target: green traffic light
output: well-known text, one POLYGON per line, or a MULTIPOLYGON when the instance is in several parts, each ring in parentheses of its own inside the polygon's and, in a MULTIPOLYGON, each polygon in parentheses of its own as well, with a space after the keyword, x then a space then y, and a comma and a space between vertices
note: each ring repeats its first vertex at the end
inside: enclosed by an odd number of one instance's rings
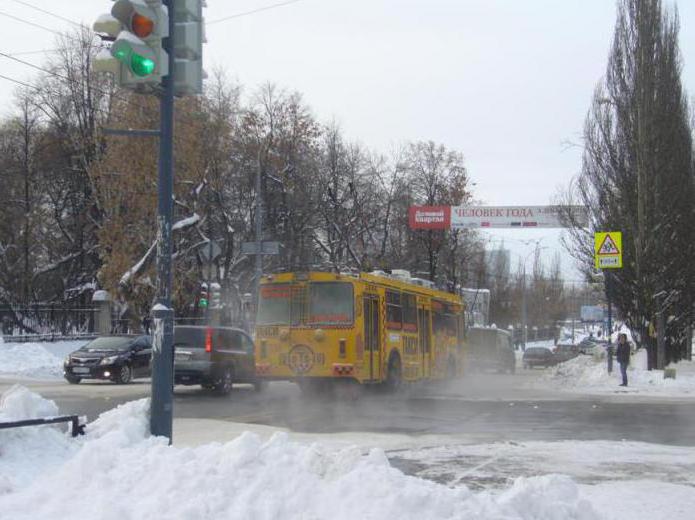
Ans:
POLYGON ((151 75, 155 72, 156 64, 155 60, 151 57, 149 57, 140 50, 138 46, 133 46, 129 41, 117 41, 112 47, 111 54, 120 61, 127 65, 131 72, 136 76, 143 77, 151 75))
POLYGON ((204 298, 201 298, 199 301, 199 307, 202 308, 208 307, 208 300, 204 298))
POLYGON ((155 64, 154 60, 147 58, 133 52, 131 60, 130 68, 134 74, 141 77, 150 75, 154 72, 155 68, 155 64))

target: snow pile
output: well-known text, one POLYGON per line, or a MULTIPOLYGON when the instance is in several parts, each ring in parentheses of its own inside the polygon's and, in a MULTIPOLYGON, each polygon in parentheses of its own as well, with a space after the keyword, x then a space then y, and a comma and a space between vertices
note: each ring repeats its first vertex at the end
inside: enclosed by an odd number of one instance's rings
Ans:
POLYGON ((44 379, 53 379, 62 377, 63 371, 63 359, 67 354, 76 350, 86 343, 85 339, 77 341, 63 341, 51 343, 0 343, 0 376, 14 376, 44 379))
MULTIPOLYGON (((318 444, 306 445, 289 441, 287 434, 277 434, 265 443, 256 435, 246 433, 226 444, 213 443, 193 448, 169 447, 164 440, 147 436, 147 400, 126 404, 104 414, 88 427, 85 438, 74 440, 55 430, 35 429, 30 436, 51 441, 41 445, 14 433, 12 442, 3 442, 0 460, 0 475, 13 475, 0 482, 0 510, 5 518, 35 520, 66 518, 77 512, 84 518, 119 519, 151 518, 164 519, 306 519, 399 519, 592 520, 600 518, 590 503, 580 498, 577 485, 568 477, 551 475, 516 480, 511 488, 499 494, 486 493, 474 494, 464 487, 452 488, 404 474, 391 466, 382 450, 373 449, 365 455, 357 448, 331 449, 318 444)), ((46 405, 41 398, 30 399, 25 396, 19 401, 36 404, 35 414, 46 405)))
MULTIPOLYGON (((612 375, 607 373, 607 363, 605 359, 598 360, 592 356, 580 356, 560 364, 547 374, 542 377, 537 384, 541 386, 549 386, 555 389, 586 393, 613 393, 620 390, 618 386, 622 381, 618 362, 614 359, 612 375)), ((628 370, 628 387, 619 392, 676 396, 695 394, 695 364, 691 362, 682 362, 672 366, 676 368, 677 375, 676 379, 665 379, 662 370, 646 371, 646 350, 640 350, 633 355, 628 370)))

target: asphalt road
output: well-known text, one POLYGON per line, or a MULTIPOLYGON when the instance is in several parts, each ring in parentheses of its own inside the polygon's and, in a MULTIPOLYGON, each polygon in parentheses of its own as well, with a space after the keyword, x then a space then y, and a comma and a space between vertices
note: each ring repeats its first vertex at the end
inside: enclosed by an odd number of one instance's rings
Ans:
MULTIPOLYGON (((174 399, 175 418, 201 418, 284 427, 296 432, 319 433, 356 431, 418 435, 433 434, 454 434, 471 442, 488 442, 508 440, 526 441, 585 440, 628 440, 677 445, 695 445, 695 401, 638 398, 633 395, 594 397, 525 389, 527 383, 540 375, 541 371, 521 371, 515 375, 477 374, 454 384, 415 388, 396 396, 368 392, 356 401, 332 398, 323 395, 305 396, 291 383, 273 383, 265 392, 257 393, 250 387, 237 386, 229 397, 217 397, 196 387, 176 387, 174 399)), ((63 413, 87 415, 90 420, 102 412, 124 402, 147 396, 150 388, 148 380, 122 386, 98 382, 84 382, 78 386, 61 382, 24 381, 20 382, 48 398, 55 400, 63 413)), ((0 393, 16 381, 0 379, 0 393)))

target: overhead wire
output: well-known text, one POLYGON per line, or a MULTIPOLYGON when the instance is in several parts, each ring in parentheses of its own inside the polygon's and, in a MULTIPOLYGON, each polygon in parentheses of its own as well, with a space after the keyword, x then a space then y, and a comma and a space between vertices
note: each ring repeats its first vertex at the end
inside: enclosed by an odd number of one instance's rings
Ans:
POLYGON ((30 3, 23 0, 10 0, 16 3, 25 6, 53 17, 69 23, 79 27, 86 27, 84 24, 77 22, 42 8, 30 3))
POLYGON ((57 30, 52 29, 42 25, 8 13, 0 11, 0 16, 4 16, 24 24, 38 28, 52 33, 61 36, 65 34, 57 30))
POLYGON ((296 3, 302 0, 288 0, 286 1, 251 10, 227 16, 207 22, 206 23, 207 26, 216 24, 225 21, 232 19, 250 15, 256 13, 273 9, 296 3))

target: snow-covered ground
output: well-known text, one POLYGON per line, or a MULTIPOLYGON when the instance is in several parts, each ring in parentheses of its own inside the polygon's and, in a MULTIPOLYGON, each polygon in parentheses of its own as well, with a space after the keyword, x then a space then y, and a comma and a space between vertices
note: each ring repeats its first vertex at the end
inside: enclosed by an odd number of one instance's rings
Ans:
MULTIPOLYGON (((694 509, 695 449, 667 447, 630 443, 536 443, 420 448, 388 453, 377 447, 335 446, 320 442, 299 442, 280 432, 265 439, 255 433, 243 433, 229 442, 167 447, 165 440, 147 436, 147 400, 130 402, 104 414, 87 426, 87 435, 74 440, 57 426, 0 431, 0 518, 50 520, 75 517, 122 520, 141 518, 172 519, 380 519, 569 520, 666 518, 682 520, 694 509), (406 464, 419 464, 418 476, 408 476, 397 468, 406 464), (488 486, 482 477, 487 471, 495 480, 488 486), (572 476, 557 474, 559 469, 572 476)), ((59 413, 55 404, 17 385, 0 399, 0 421, 59 413)))
POLYGON ((633 354, 628 372, 628 387, 618 387, 621 380, 619 366, 614 359, 612 374, 608 374, 606 359, 592 356, 580 356, 550 369, 538 380, 532 383, 535 388, 552 388, 558 390, 589 394, 631 394, 682 397, 695 395, 695 362, 681 362, 670 366, 676 370, 676 379, 665 379, 663 370, 647 370, 647 351, 642 349, 633 354))
POLYGON ((41 379, 52 379, 61 378, 63 373, 63 361, 66 355, 78 349, 85 344, 87 340, 27 343, 3 343, 0 337, 0 376, 8 376, 41 379))

